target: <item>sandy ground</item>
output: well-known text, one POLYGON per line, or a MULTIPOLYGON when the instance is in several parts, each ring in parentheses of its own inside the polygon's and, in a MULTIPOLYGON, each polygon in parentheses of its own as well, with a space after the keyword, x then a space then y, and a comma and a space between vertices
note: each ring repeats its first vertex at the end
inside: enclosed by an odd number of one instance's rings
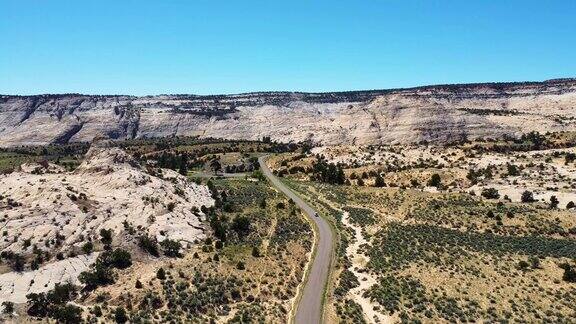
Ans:
POLYGON ((365 244, 370 244, 364 237, 362 234, 361 228, 349 222, 349 212, 344 212, 342 219, 342 223, 346 226, 354 230, 354 242, 349 245, 346 250, 346 253, 352 264, 349 269, 358 279, 360 283, 359 287, 354 288, 350 290, 349 294, 352 300, 353 300, 361 306, 366 319, 370 323, 392 323, 392 318, 377 311, 373 308, 378 305, 371 302, 369 298, 364 297, 363 293, 378 282, 375 277, 366 272, 359 272, 358 270, 366 267, 369 257, 360 252, 360 247, 365 244))

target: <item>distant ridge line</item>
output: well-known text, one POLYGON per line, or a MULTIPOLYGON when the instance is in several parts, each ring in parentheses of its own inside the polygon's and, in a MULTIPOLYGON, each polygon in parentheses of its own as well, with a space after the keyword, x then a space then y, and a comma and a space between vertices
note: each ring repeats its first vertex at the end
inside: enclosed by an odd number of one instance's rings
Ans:
POLYGON ((496 82, 462 83, 425 85, 412 87, 381 89, 339 91, 311 92, 299 91, 264 91, 248 92, 225 94, 210 94, 206 95, 190 94, 168 94, 146 95, 140 96, 134 95, 112 94, 99 94, 67 93, 51 93, 28 95, 20 95, 0 94, 0 98, 27 97, 60 98, 74 96, 82 96, 100 98, 106 97, 111 98, 117 97, 130 98, 150 98, 166 96, 181 98, 196 98, 201 99, 255 96, 302 95, 335 95, 358 94, 371 95, 386 94, 398 92, 439 89, 446 90, 453 90, 470 88, 487 87, 496 89, 501 88, 524 86, 553 85, 571 83, 576 83, 576 78, 571 77, 567 78, 555 78, 542 81, 530 81, 496 82))

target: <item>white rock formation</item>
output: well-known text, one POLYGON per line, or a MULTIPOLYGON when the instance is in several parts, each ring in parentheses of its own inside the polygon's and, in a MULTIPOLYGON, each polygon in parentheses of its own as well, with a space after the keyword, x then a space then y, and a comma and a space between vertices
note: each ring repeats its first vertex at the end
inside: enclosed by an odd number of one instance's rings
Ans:
POLYGON ((53 95, 31 96, 0 96, 0 146, 5 146, 88 141, 100 136, 117 139, 181 135, 236 139, 261 139, 264 135, 279 141, 300 141, 308 139, 327 145, 342 144, 371 144, 412 143, 424 140, 442 142, 464 138, 495 137, 505 134, 514 135, 530 131, 549 131, 576 130, 576 79, 565 79, 534 83, 485 84, 434 86, 407 89, 314 94, 281 92, 220 96, 169 95, 140 97, 120 96, 53 95))
POLYGON ((83 255, 54 262, 46 265, 36 270, 19 273, 15 272, 0 274, 0 301, 8 301, 16 303, 25 303, 27 299, 26 295, 32 293, 39 293, 46 292, 54 288, 57 283, 63 284, 69 282, 76 285, 81 285, 77 278, 80 273, 88 269, 92 263, 96 260, 98 253, 93 253, 89 255, 83 255))
POLYGON ((77 251, 89 238, 98 242, 100 229, 112 229, 117 240, 122 240, 125 222, 136 228, 140 226, 150 235, 155 235, 160 241, 166 237, 191 242, 204 236, 199 210, 201 206, 212 206, 214 202, 207 187, 188 182, 186 178, 171 170, 163 170, 163 178, 151 175, 144 170, 128 155, 118 148, 92 147, 87 154, 86 160, 73 172, 64 172, 51 164, 47 170, 43 167, 23 166, 22 170, 0 177, 0 250, 31 254, 34 246, 49 252, 54 256, 58 252, 68 252, 75 246, 77 251))

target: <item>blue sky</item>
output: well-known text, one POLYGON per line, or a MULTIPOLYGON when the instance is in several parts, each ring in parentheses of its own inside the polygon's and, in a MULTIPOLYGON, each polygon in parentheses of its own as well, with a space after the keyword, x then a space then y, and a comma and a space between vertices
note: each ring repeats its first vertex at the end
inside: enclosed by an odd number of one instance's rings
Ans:
POLYGON ((265 90, 324 91, 391 88, 443 83, 536 80, 576 76, 576 1, 471 1, 441 0, 403 1, 299 1, 203 1, 119 1, 0 0, 0 94, 68 93, 73 92, 92 94, 129 94, 194 93, 199 94, 232 93, 265 90))

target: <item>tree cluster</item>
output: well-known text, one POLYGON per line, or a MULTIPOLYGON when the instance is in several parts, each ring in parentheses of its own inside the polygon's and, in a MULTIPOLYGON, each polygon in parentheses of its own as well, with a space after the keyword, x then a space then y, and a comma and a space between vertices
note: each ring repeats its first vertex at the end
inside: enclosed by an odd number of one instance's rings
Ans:
POLYGON ((28 305, 27 313, 31 316, 45 318, 47 317, 55 319, 58 323, 80 323, 82 319, 82 309, 67 302, 72 301, 77 295, 76 287, 71 284, 64 284, 62 285, 57 283, 54 288, 46 293, 31 293, 26 296, 28 305))
POLYGON ((318 158, 313 165, 312 170, 312 180, 333 184, 344 184, 346 179, 343 169, 341 165, 327 162, 323 158, 318 158))
POLYGON ((115 282, 114 268, 121 269, 129 268, 132 264, 131 256, 129 252, 118 248, 113 251, 106 251, 99 255, 95 263, 92 265, 91 270, 80 273, 78 278, 80 282, 84 284, 86 290, 94 290, 99 286, 103 286, 111 284, 115 282))

